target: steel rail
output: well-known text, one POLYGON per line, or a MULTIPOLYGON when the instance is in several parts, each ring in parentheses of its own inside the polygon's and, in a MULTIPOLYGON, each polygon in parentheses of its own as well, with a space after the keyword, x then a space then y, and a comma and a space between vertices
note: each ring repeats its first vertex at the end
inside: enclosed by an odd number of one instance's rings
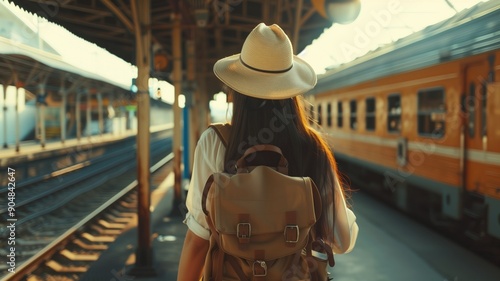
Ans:
MULTIPOLYGON (((82 169, 86 168, 92 164, 98 164, 107 161, 116 156, 121 155, 125 152, 127 152, 132 148, 128 147, 124 147, 117 151, 112 152, 106 155, 101 156, 95 159, 88 160, 62 169, 51 173, 36 177, 34 180, 27 180, 28 184, 24 184, 24 181, 16 187, 16 189, 20 188, 19 185, 23 185, 23 188, 27 188, 32 185, 56 178, 67 173, 79 171, 82 169)), ((61 184, 56 187, 46 190, 42 192, 38 192, 28 198, 16 203, 16 209, 42 198, 65 189, 83 180, 89 176, 101 173, 106 170, 110 170, 122 164, 118 162, 118 163, 107 165, 105 169, 97 170, 83 176, 71 179, 70 179, 63 184, 61 184)), ((0 215, 8 212, 8 208, 0 208, 0 215)), ((0 194, 4 191, 3 190, 0 190, 0 194)), ((3 189, 7 190, 7 186, 3 189)), ((171 132, 171 129, 167 130, 171 132)), ((154 143, 150 144, 154 146, 154 143)))

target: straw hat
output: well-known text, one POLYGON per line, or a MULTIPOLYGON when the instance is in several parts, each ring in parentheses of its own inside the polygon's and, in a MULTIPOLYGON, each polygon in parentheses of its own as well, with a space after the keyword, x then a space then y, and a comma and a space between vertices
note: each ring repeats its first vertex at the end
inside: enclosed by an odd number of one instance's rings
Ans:
POLYGON ((252 31, 245 40, 240 54, 237 54, 218 60, 215 64, 213 69, 215 74, 223 83, 242 94, 256 98, 267 99, 286 99, 306 92, 314 87, 317 81, 316 73, 308 63, 294 55, 291 43, 284 31, 276 24, 270 26, 260 23, 252 31))

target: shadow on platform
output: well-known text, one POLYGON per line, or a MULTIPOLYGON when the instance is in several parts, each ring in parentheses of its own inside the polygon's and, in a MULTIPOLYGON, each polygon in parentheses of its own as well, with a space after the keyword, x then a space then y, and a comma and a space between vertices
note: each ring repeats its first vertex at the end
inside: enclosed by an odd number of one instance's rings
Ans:
MULTIPOLYGON (((157 189, 154 190, 151 196, 152 200, 152 212, 151 216, 152 230, 153 266, 156 275, 151 277, 131 276, 129 273, 135 264, 135 251, 137 247, 137 226, 133 225, 130 229, 119 236, 89 269, 80 279, 82 281, 137 281, 176 280, 177 276, 178 264, 187 228, 183 223, 184 216, 180 215, 168 215, 176 212, 172 212, 174 199, 173 182, 173 173, 170 173, 157 189)), ((185 213, 185 209, 181 207, 181 213, 185 213)))

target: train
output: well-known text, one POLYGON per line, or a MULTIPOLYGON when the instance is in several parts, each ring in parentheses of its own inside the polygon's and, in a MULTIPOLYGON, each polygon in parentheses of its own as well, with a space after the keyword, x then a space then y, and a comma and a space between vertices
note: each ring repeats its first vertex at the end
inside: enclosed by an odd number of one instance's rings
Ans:
POLYGON ((356 187, 366 190, 404 211, 425 219, 437 226, 460 232, 474 241, 499 241, 500 237, 500 14, 500 1, 491 1, 478 4, 443 21, 372 51, 350 62, 328 69, 318 76, 317 86, 305 95, 307 109, 314 126, 326 135, 342 172, 347 171, 349 179, 357 179, 356 187))

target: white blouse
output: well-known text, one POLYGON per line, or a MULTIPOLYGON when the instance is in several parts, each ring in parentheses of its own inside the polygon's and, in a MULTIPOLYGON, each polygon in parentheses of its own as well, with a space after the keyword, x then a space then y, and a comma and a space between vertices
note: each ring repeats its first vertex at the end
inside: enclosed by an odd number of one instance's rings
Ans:
MULTIPOLYGON (((211 174, 224 171, 224 162, 225 148, 214 129, 210 128, 204 131, 199 140, 195 149, 192 177, 189 186, 186 204, 188 211, 184 222, 193 233, 207 241, 209 238, 209 232, 205 217, 201 205, 201 200, 204 186, 206 181, 211 174)), ((330 241, 326 241, 332 248, 334 253, 338 254, 350 252, 354 248, 358 233, 358 227, 354 213, 346 206, 345 197, 336 178, 335 186, 336 210, 334 234, 335 238, 330 241)), ((331 211, 329 221, 333 223, 333 203, 330 207, 331 211)))

